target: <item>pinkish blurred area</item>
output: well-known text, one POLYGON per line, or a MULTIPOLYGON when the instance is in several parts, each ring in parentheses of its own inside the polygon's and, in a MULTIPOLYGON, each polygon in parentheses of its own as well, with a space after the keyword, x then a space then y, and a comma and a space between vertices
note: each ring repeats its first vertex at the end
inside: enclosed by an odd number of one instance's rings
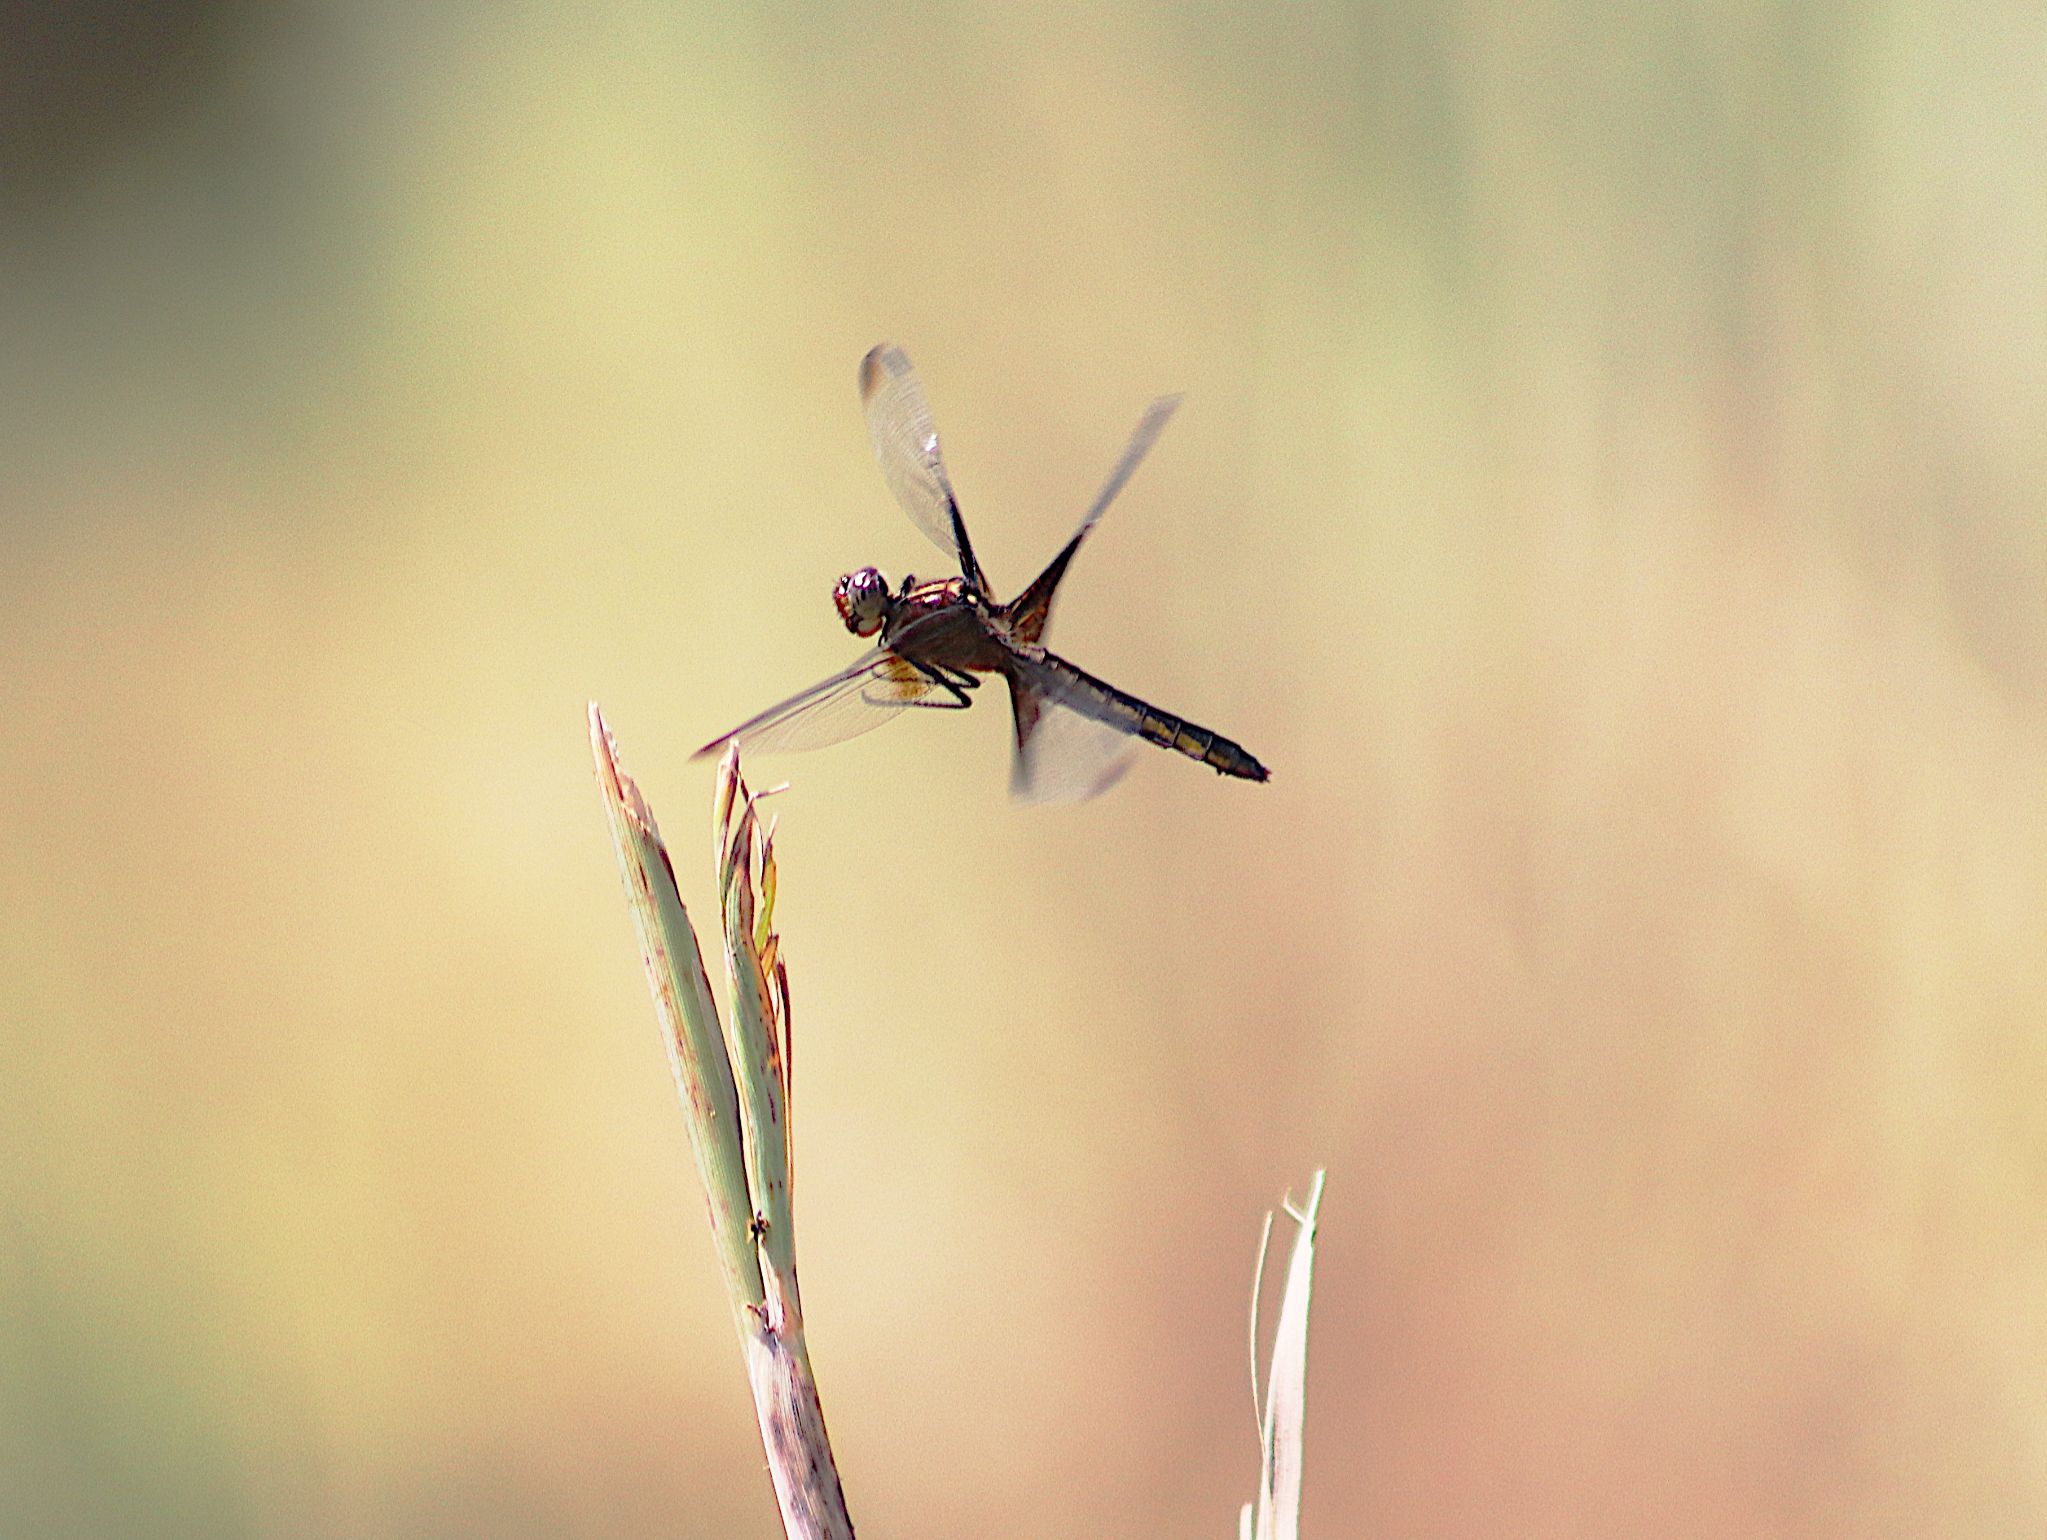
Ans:
POLYGON ((1523 5, 1066 10, 838 5, 768 15, 631 0, 539 8, 83 4, 14 8, 0 34, 0 1533, 41 1536, 774 1536, 753 1419, 588 760, 583 705, 599 699, 707 914, 710 771, 690 749, 853 656, 828 594, 849 567, 941 572, 873 469, 853 387, 862 350, 889 337, 918 360, 983 562, 1006 594, 1060 544, 1148 399, 1182 389, 1187 404, 1074 569, 1052 639, 1086 668, 1243 741, 1275 774, 1259 788, 1153 753, 1106 799, 1063 813, 1009 804, 1005 712, 924 713, 839 749, 750 766, 779 798, 782 927, 796 995, 797 1208, 811 1343, 856 1522, 888 1537, 1228 1536, 1257 1476, 1242 1328, 1260 1213, 1328 1166, 1308 1400, 1306 1536, 2017 1536, 2047 1528, 2047 21, 2027 8, 1523 5))

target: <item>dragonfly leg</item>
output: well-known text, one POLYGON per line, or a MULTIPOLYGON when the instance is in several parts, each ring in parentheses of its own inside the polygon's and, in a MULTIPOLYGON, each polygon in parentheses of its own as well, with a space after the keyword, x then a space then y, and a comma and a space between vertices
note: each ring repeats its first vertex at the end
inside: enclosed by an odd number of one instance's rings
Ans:
POLYGON ((926 678, 945 692, 944 698, 927 698, 919 700, 914 704, 921 708, 951 710, 968 708, 972 703, 970 692, 978 687, 982 681, 967 671, 922 662, 912 659, 912 664, 926 678))

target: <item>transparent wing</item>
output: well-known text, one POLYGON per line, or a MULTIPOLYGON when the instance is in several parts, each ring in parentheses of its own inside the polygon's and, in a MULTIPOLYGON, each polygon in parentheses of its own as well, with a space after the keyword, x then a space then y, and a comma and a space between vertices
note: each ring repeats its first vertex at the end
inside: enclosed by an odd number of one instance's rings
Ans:
POLYGON ((960 561, 962 575, 985 592, 985 581, 974 556, 942 459, 936 427, 923 388, 907 356, 894 345, 881 344, 867 352, 859 369, 860 392, 875 454, 891 490, 908 516, 939 548, 960 561))
POLYGON ((1056 591, 1080 545, 1137 468, 1180 403, 1179 395, 1158 398, 1148 409, 1128 441, 1122 455, 1073 535, 1035 580, 1007 607, 1013 634, 1026 643, 1039 643, 1047 626, 1056 591))
POLYGON ((1073 538, 1075 544, 1098 521, 1148 453, 1166 424, 1180 404, 1182 398, 1177 394, 1156 399, 1147 409, 1134 431, 1116 465, 1087 512, 1073 538))
POLYGON ((781 752, 818 748, 862 734, 892 719, 901 709, 918 704, 934 687, 932 681, 889 648, 877 646, 845 669, 753 717, 698 750, 693 758, 713 757, 736 739, 748 752, 781 752))
POLYGON ((1010 678, 1016 735, 1011 784, 1012 795, 1019 801, 1040 804, 1072 803, 1088 799, 1112 787, 1126 772, 1139 747, 1136 713, 1091 680, 1066 674, 1047 662, 1020 656, 1013 660, 1010 678))

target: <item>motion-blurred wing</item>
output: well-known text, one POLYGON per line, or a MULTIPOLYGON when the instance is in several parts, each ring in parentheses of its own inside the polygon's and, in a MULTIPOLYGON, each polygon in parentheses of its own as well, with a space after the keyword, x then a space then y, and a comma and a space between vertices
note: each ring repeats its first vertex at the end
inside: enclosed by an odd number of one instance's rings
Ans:
POLYGON ((1162 430, 1183 399, 1176 394, 1157 399, 1147 409, 1134 431, 1117 463, 1089 509, 1074 537, 1075 544, 1098 521, 1150 450, 1162 430))
POLYGON ((1056 665, 1019 656, 1013 660, 1009 678, 1016 736, 1010 791, 1017 800, 1039 805, 1084 801, 1112 787, 1127 770, 1138 748, 1137 717, 1116 698, 1087 680, 1060 671, 1056 665))
POLYGON ((909 517, 939 548, 959 561, 962 574, 972 586, 986 592, 986 582, 975 558, 941 456, 937 431, 926 396, 907 356, 894 345, 882 344, 869 351, 860 364, 859 385, 873 449, 891 490, 909 517))
POLYGON ((1057 589, 1077 549, 1140 464, 1182 399, 1176 395, 1155 400, 1138 424, 1117 463, 1072 537, 1027 589, 1007 609, 1013 633, 1026 644, 1042 641, 1057 589))
POLYGON ((843 741, 884 724, 904 708, 919 704, 934 686, 931 680, 887 647, 875 647, 849 667, 753 717, 697 751, 693 758, 713 757, 736 739, 747 752, 779 752, 811 749, 843 741))

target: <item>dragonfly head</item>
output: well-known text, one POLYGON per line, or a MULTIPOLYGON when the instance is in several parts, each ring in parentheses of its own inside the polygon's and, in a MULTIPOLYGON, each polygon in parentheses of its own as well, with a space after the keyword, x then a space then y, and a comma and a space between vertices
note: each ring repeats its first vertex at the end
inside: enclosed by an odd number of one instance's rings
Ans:
POLYGON ((849 631, 858 636, 872 636, 882 629, 890 598, 887 580, 877 568, 870 566, 846 574, 839 579, 834 590, 834 602, 842 619, 849 631))

